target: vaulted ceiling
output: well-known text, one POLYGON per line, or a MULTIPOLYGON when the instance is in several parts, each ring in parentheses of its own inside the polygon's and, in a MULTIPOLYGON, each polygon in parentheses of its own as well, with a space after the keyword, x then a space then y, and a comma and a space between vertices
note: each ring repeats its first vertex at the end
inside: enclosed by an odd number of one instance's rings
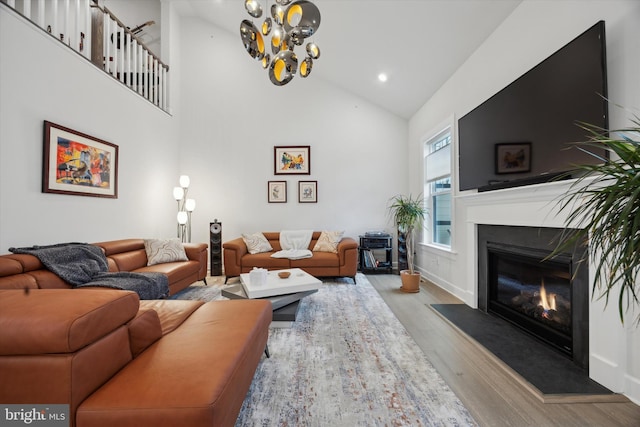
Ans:
MULTIPOLYGON (((321 14, 321 25, 312 40, 321 48, 321 56, 315 63, 310 78, 323 79, 363 98, 403 118, 409 119, 492 33, 519 4, 522 0, 313 0, 321 14), (379 73, 385 73, 389 78, 384 84, 378 80, 379 73)), ((181 15, 198 16, 238 37, 238 49, 242 49, 239 27, 242 19, 252 19, 258 28, 266 15, 258 19, 249 17, 242 0, 180 0, 175 2, 181 15)), ((267 12, 275 1, 259 0, 267 12)), ((298 76, 290 84, 304 84, 298 76)))

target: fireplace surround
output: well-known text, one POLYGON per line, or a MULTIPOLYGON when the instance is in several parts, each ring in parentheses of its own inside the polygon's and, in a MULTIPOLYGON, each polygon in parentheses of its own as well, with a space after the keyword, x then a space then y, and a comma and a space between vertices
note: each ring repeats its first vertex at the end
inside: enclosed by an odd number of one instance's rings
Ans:
POLYGON ((560 234, 565 230, 556 228, 492 225, 478 224, 478 309, 503 319, 537 338, 541 344, 551 347, 572 360, 579 367, 587 369, 589 358, 589 293, 588 252, 587 241, 582 241, 572 250, 547 259, 556 246, 560 234))

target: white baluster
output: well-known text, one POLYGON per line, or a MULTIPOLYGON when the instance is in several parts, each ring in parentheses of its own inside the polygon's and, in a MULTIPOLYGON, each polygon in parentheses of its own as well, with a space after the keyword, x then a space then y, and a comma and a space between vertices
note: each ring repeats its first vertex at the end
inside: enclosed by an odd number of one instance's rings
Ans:
POLYGON ((132 41, 131 34, 127 32, 126 37, 127 42, 126 45, 126 82, 129 87, 132 87, 132 71, 131 66, 132 58, 131 60, 132 50, 132 41))
POLYGON ((143 69, 144 67, 143 62, 144 60, 143 49, 141 45, 139 45, 138 48, 138 59, 139 63, 138 68, 138 93, 142 95, 143 91, 144 80, 143 69))
POLYGON ((133 69, 132 78, 132 89, 136 92, 138 85, 138 81, 139 75, 137 66, 138 48, 137 40, 133 39, 131 47, 132 53, 132 71, 133 69))
POLYGON ((15 0, 7 0, 7 5, 14 9, 15 9, 15 0))
POLYGON ((26 18, 31 19, 31 0, 24 0, 23 7, 23 14, 26 18))
POLYGON ((117 74, 119 70, 119 58, 117 44, 118 26, 117 22, 113 20, 112 21, 110 16, 109 18, 111 21, 110 25, 113 29, 112 33, 109 37, 110 39, 111 49, 113 53, 112 55, 113 59, 113 66, 112 75, 117 78, 117 74))
POLYGON ((64 23, 65 21, 64 30, 64 39, 66 44, 70 46, 71 40, 71 30, 70 26, 71 22, 70 17, 70 2, 69 0, 65 0, 64 7, 64 23))
POLYGON ((91 60, 92 56, 92 30, 91 7, 91 0, 84 0, 85 29, 84 46, 84 54, 87 59, 91 60))
POLYGON ((110 21, 108 13, 104 13, 103 20, 104 29, 103 34, 103 40, 104 64, 104 69, 110 74, 110 45, 109 41, 110 21))
POLYGON ((58 0, 53 0, 52 14, 51 33, 57 38, 59 38, 58 25, 58 8, 59 4, 58 0))
POLYGON ((81 12, 80 4, 80 0, 75 0, 75 29, 74 33, 76 38, 74 41, 75 48, 74 48, 77 52, 81 52, 80 45, 83 41, 81 35, 82 30, 80 16, 80 10, 81 12))
POLYGON ((149 100, 150 98, 149 90, 150 86, 150 73, 149 58, 149 54, 147 50, 145 49, 145 80, 145 98, 149 100))
POLYGON ((168 71, 166 67, 163 67, 163 77, 164 75, 163 82, 163 109, 168 112, 168 96, 167 92, 168 84, 168 71))
POLYGON ((125 62, 125 58, 124 54, 125 48, 125 36, 124 27, 119 27, 118 41, 119 47, 119 54, 120 60, 119 58, 120 81, 124 83, 125 62))
POLYGON ((46 30, 45 21, 45 0, 38 0, 38 25, 42 28, 46 30))
POLYGON ((158 106, 163 109, 164 83, 164 66, 159 67, 158 84, 158 93, 159 91, 158 100, 158 106))
POLYGON ((154 56, 154 75, 153 84, 154 92, 153 90, 154 100, 153 104, 158 105, 159 101, 159 81, 158 77, 159 73, 159 64, 158 60, 154 56))

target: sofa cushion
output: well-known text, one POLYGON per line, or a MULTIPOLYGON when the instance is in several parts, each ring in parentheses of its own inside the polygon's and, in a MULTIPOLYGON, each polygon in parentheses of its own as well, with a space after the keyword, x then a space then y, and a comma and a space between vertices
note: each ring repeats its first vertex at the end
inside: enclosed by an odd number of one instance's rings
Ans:
POLYGON ((304 259, 296 260, 291 260, 290 263, 291 268, 299 268, 304 269, 307 267, 339 267, 339 259, 337 255, 333 253, 327 252, 314 252, 313 257, 304 259))
MULTIPOLYGON (((116 267, 114 271, 132 271, 147 266, 147 258, 145 249, 141 247, 141 249, 118 253, 113 254, 108 256, 108 261, 111 260, 114 262, 116 267)), ((110 270, 112 267, 111 263, 109 263, 110 270)))
POLYGON ((194 300, 145 300, 140 302, 141 310, 153 310, 158 315, 162 336, 174 330, 179 326, 195 311, 204 303, 204 301, 194 300))
MULTIPOLYGON (((167 276, 170 284, 173 284, 193 275, 198 266, 197 261, 187 261, 185 262, 172 262, 157 264, 140 268, 133 270, 136 273, 161 273, 167 276)), ((192 282, 196 280, 195 278, 192 282)))
POLYGON ((260 268, 275 269, 285 269, 290 267, 290 260, 287 258, 275 258, 271 257, 272 253, 270 252, 266 252, 252 255, 250 254, 245 255, 242 259, 242 271, 249 270, 254 267, 260 268))
POLYGON ((94 289, 60 290, 39 289, 27 292, 20 290, 0 290, 0 355, 18 355, 52 353, 71 353, 92 343, 133 319, 138 311, 139 299, 136 293, 118 290, 94 289))
POLYGON ((273 250, 273 248, 263 234, 259 232, 251 234, 242 234, 242 237, 247 247, 248 252, 251 254, 255 254, 269 252, 273 250))
POLYGON ((344 231, 322 231, 320 236, 317 241, 313 249, 314 252, 326 252, 337 253, 338 244, 342 238, 344 231))
POLYGON ((188 260, 186 253, 181 241, 175 237, 171 239, 145 239, 144 244, 147 257, 147 265, 150 266, 163 263, 171 262, 184 261, 188 260))

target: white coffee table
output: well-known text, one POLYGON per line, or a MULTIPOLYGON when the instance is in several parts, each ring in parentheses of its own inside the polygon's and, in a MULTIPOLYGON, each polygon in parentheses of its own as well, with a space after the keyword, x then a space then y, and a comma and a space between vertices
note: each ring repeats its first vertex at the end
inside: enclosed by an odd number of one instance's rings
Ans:
POLYGON ((240 275, 240 280, 246 296, 250 299, 271 297, 281 295, 291 294, 318 290, 322 283, 319 279, 298 268, 270 271, 267 273, 267 283, 263 285, 252 284, 249 279, 250 273, 244 273, 240 275), (292 273, 288 278, 279 278, 278 273, 285 271, 292 273))

